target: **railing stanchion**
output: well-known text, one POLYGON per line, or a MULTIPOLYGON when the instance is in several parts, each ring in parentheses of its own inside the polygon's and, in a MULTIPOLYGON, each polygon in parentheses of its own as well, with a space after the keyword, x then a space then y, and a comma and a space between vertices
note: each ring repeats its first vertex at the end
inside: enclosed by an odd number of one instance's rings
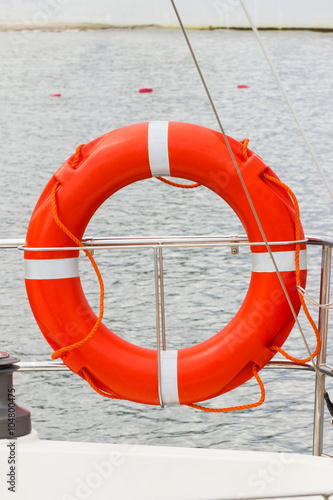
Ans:
POLYGON ((164 407, 161 388, 161 351, 166 349, 166 339, 165 316, 164 284, 163 255, 163 250, 162 246, 154 247, 154 264, 155 286, 156 321, 156 330, 157 352, 158 389, 159 399, 161 407, 164 407))
MULTIPOLYGON (((314 418, 313 437, 313 454, 319 456, 323 454, 323 437, 324 415, 324 397, 323 390, 325 387, 325 373, 317 373, 316 377, 315 388, 314 418)), ((332 247, 324 244, 323 243, 322 250, 321 278, 320 281, 320 304, 325 304, 329 303, 330 289, 331 263, 332 251, 332 247)), ((318 326, 321 337, 321 348, 316 361, 318 367, 322 364, 326 364, 327 341, 328 319, 328 314, 329 312, 327 308, 320 308, 319 311, 318 326)))

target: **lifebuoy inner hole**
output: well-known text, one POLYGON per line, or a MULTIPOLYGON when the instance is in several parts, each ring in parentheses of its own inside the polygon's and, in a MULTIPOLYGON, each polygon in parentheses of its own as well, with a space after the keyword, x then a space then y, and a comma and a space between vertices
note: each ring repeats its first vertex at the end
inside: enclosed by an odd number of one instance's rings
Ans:
MULTIPOLYGON (((165 295, 165 312, 168 349, 178 349, 202 342, 221 330, 235 315, 243 301, 248 288, 251 271, 251 255, 248 247, 243 247, 238 255, 231 255, 230 247, 216 248, 203 248, 165 248, 163 252, 165 295)), ((85 237, 212 235, 245 234, 244 230, 237 216, 227 203, 212 191, 202 186, 196 189, 187 190, 171 187, 152 178, 129 185, 112 195, 96 212, 87 226, 85 237)), ((153 249, 120 249, 116 250, 96 250, 95 255, 105 283, 105 307, 104 324, 119 336, 134 344, 150 348, 156 348, 156 320, 153 249)), ((94 311, 98 312, 99 290, 95 275, 83 253, 80 257, 80 273, 82 285, 88 301, 94 311)), ((178 182, 188 183, 187 179, 178 182)))

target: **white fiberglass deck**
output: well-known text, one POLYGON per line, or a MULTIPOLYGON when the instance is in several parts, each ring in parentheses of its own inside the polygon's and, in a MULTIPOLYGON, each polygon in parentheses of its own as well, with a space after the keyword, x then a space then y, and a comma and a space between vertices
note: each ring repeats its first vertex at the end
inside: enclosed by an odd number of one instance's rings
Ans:
MULTIPOLYGON (((18 462, 15 495, 1 484, 1 499, 32 500, 68 500, 81 499, 102 500, 106 499, 121 500, 193 500, 258 497, 319 494, 328 495, 333 492, 333 459, 284 453, 249 452, 145 446, 57 442, 39 440, 35 430, 29 436, 18 438, 15 444, 18 456, 18 462)), ((0 440, 0 469, 2 473, 1 483, 5 481, 4 472, 8 470, 9 440, 0 440)))

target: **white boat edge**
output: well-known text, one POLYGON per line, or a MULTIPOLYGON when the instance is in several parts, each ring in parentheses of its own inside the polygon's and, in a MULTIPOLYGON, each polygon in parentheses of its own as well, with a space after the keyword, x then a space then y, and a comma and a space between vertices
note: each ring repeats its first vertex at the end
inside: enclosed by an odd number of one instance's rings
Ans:
POLYGON ((115 499, 160 500, 173 499, 192 500, 239 498, 265 498, 273 496, 304 495, 332 495, 333 460, 323 457, 306 456, 292 453, 277 453, 208 449, 195 449, 174 447, 89 443, 40 440, 34 429, 29 435, 12 440, 8 439, 0 440, 1 499, 34 500, 45 499, 46 491, 48 500, 68 500, 89 498, 93 500, 111 498, 115 499), (11 481, 9 457, 15 456, 18 464, 12 478, 14 491, 10 489, 11 481))

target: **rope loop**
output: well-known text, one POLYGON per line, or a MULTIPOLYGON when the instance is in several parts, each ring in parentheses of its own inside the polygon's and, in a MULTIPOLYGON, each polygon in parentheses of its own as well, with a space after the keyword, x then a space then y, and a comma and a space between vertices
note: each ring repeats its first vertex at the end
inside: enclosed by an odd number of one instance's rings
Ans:
POLYGON ((197 409, 202 411, 214 413, 225 413, 234 411, 238 411, 257 407, 263 404, 265 400, 266 394, 264 384, 258 373, 257 367, 254 363, 252 366, 252 371, 253 375, 257 382, 259 386, 261 395, 259 400, 257 402, 248 404, 231 407, 225 408, 220 408, 218 409, 205 407, 197 404, 187 404, 186 406, 197 409))
MULTIPOLYGON (((75 343, 61 348, 55 351, 51 355, 51 359, 57 359, 66 355, 68 352, 81 346, 88 342, 94 335, 101 324, 104 314, 104 282, 100 271, 90 251, 85 249, 84 251, 92 265, 98 280, 100 289, 99 311, 99 315, 95 324, 90 332, 86 337, 75 343)), ((84 247, 83 243, 74 235, 71 232, 61 221, 58 216, 56 193, 61 184, 58 181, 54 186, 51 193, 52 213, 54 220, 60 229, 73 241, 80 247, 84 247)))
MULTIPOLYGON (((263 404, 265 400, 266 394, 264 384, 258 373, 257 368, 253 363, 252 368, 253 375, 257 382, 259 386, 260 390, 260 398, 257 402, 248 404, 225 408, 216 409, 212 408, 205 407, 197 404, 190 404, 184 405, 192 408, 207 412, 216 413, 224 413, 228 412, 244 410, 254 408, 259 406, 263 404)), ((109 393, 98 388, 90 376, 89 372, 84 368, 82 368, 81 373, 83 377, 96 392, 103 397, 115 400, 123 400, 123 399, 115 395, 109 393)))
MULTIPOLYGON (((318 354, 320 350, 321 344, 320 332, 308 309, 302 290, 301 283, 300 260, 300 253, 301 247, 300 243, 296 243, 295 257, 296 277, 296 286, 303 311, 312 327, 316 337, 316 348, 309 357, 302 359, 297 358, 290 355, 280 347, 276 346, 271 346, 270 349, 274 352, 278 352, 289 360, 299 364, 303 364, 312 361, 318 354)), ((295 240, 298 241, 301 239, 301 233, 300 210, 299 204, 296 196, 289 186, 288 186, 277 178, 272 176, 267 173, 263 173, 263 177, 285 189, 291 198, 295 207, 295 240)))
POLYGON ((186 189, 190 189, 198 187, 202 185, 200 183, 186 184, 177 183, 164 178, 159 176, 158 176, 155 178, 165 183, 174 187, 186 189))
POLYGON ((89 384, 95 392, 104 397, 107 398, 115 400, 121 400, 123 399, 115 395, 109 393, 98 388, 98 387, 94 382, 90 376, 90 374, 86 368, 82 368, 80 373, 83 377, 89 384))

